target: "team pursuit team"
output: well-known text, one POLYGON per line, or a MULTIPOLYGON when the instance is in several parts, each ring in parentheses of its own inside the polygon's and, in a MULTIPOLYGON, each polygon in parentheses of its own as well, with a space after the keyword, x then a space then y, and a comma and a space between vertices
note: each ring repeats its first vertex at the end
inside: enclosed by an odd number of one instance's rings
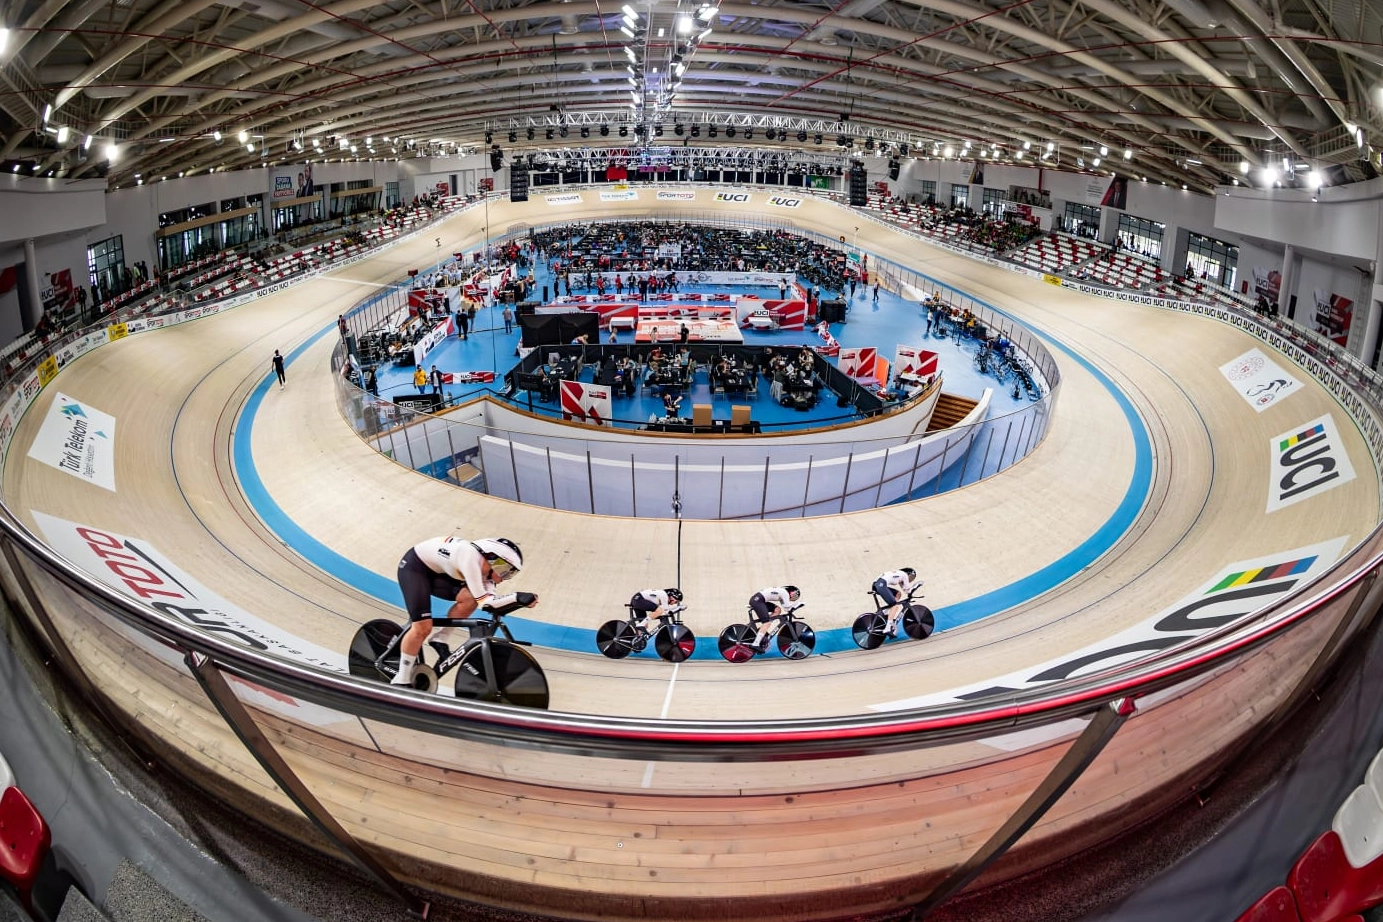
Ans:
MULTIPOLYGON (((401 639, 399 669, 390 684, 410 686, 421 649, 432 636, 432 596, 451 603, 446 619, 468 618, 478 609, 488 612, 513 610, 516 606, 534 608, 539 598, 531 593, 497 594, 497 585, 514 577, 523 567, 523 556, 518 544, 506 538, 486 538, 469 541, 450 535, 422 541, 408 550, 399 562, 397 577, 411 624, 401 639)), ((751 595, 748 606, 758 627, 754 643, 761 653, 802 594, 796 585, 765 588, 751 595)), ((888 634, 896 637, 904 602, 922 583, 912 567, 880 573, 871 586, 885 607, 888 634)), ((635 626, 647 632, 658 618, 684 611, 682 591, 676 588, 642 590, 634 594, 629 604, 639 618, 635 626)), ((441 654, 453 628, 444 628, 433 641, 441 654)))

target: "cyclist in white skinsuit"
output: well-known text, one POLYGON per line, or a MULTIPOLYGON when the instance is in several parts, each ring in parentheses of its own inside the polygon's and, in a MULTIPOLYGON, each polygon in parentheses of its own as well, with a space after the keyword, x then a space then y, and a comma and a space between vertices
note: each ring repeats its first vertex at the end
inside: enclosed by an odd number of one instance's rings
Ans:
POLYGON ((872 588, 886 607, 887 620, 886 633, 896 638, 903 605, 911 591, 923 585, 914 568, 906 567, 899 570, 887 571, 879 575, 874 582, 872 588))
POLYGON ((795 586, 787 586, 766 588, 755 593, 749 600, 749 607, 759 627, 753 644, 760 653, 766 651, 769 637, 781 617, 785 615, 787 608, 800 598, 800 590, 795 586))
MULTIPOLYGON (((410 685, 422 645, 432 632, 432 600, 434 596, 452 603, 445 617, 452 619, 467 618, 478 608, 488 611, 512 605, 528 593, 496 596, 497 584, 514 576, 523 566, 522 554, 516 543, 504 538, 490 538, 468 541, 451 535, 423 541, 408 550, 399 562, 397 577, 409 615, 410 626, 401 639, 399 669, 390 684, 410 685)), ((532 595, 526 606, 530 608, 537 604, 537 597, 532 595)))
POLYGON ((645 589, 638 592, 631 598, 630 605, 638 619, 634 624, 639 629, 651 634, 656 620, 665 613, 674 614, 684 610, 682 592, 676 588, 666 589, 645 589))

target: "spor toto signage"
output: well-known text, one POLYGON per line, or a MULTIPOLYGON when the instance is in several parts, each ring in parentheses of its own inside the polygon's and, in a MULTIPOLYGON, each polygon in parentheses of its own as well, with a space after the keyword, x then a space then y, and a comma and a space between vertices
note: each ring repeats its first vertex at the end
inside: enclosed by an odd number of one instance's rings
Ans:
POLYGON ((664 201, 688 201, 695 200, 697 194, 693 191, 677 190, 663 190, 657 192, 656 196, 657 200, 664 201))
POLYGON ((253 649, 332 671, 346 672, 345 656, 300 639, 226 602, 177 567, 148 542, 93 528, 34 511, 33 515, 51 546, 75 565, 116 590, 196 628, 253 649))

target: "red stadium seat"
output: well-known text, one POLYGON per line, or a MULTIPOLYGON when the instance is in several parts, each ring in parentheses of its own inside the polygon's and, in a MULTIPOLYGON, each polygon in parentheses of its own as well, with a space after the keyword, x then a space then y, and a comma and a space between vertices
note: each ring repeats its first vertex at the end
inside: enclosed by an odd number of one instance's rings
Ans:
POLYGON ((1332 830, 1321 835, 1300 857, 1288 875, 1287 885, 1295 896, 1302 922, 1341 922, 1347 916, 1383 903, 1383 858, 1360 868, 1354 868, 1348 862, 1339 835, 1332 830))
POLYGON ((23 906, 32 912, 33 885, 51 845, 51 835, 48 825, 27 797, 16 787, 10 786, 0 796, 0 877, 14 888, 23 906))
POLYGON ((1236 922, 1301 922, 1292 890, 1285 886, 1278 886, 1259 899, 1247 910, 1237 918, 1236 922))

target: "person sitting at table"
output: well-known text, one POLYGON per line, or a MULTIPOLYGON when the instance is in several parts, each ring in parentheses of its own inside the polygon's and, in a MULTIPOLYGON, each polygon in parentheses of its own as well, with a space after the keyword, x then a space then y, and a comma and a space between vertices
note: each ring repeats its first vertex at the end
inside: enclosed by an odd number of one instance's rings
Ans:
POLYGON ((662 396, 664 407, 664 416, 667 418, 679 418, 679 410, 681 399, 672 389, 664 389, 662 396))

